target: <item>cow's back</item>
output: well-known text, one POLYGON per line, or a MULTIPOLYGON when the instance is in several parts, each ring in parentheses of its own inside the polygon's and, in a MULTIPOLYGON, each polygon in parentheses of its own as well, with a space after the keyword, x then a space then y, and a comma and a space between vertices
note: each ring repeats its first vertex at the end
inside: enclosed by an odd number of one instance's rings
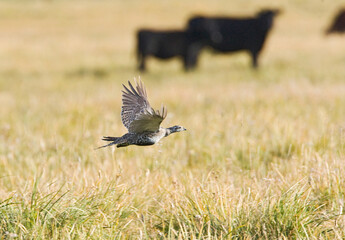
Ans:
POLYGON ((259 25, 255 19, 243 19, 227 18, 229 19, 223 18, 216 18, 210 21, 215 21, 215 25, 218 25, 218 30, 220 34, 221 41, 217 42, 218 41, 212 41, 211 46, 216 49, 222 51, 233 51, 245 49, 249 47, 253 41, 257 40, 256 32, 259 25))
POLYGON ((145 55, 150 55, 155 56, 159 58, 165 59, 184 54, 186 46, 187 39, 186 32, 177 30, 164 31, 150 30, 144 29, 138 31, 137 35, 138 41, 138 51, 145 55))
POLYGON ((275 14, 273 11, 264 11, 259 13, 257 17, 246 18, 224 17, 209 17, 197 16, 189 20, 188 26, 191 32, 203 37, 208 36, 209 40, 207 44, 216 50, 223 52, 227 52, 250 49, 251 50, 259 50, 264 42, 267 34, 272 26, 273 18, 275 14))

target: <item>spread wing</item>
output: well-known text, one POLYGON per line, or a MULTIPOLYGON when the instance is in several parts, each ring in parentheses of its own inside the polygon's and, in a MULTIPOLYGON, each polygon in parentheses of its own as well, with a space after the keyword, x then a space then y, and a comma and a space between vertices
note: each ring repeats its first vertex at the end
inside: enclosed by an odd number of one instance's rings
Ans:
POLYGON ((128 80, 129 89, 123 84, 125 90, 123 90, 122 99, 122 107, 121 116, 123 124, 127 128, 129 132, 140 133, 146 131, 151 131, 153 132, 158 130, 161 122, 164 120, 167 114, 165 107, 162 107, 161 112, 154 110, 150 105, 147 99, 147 94, 143 84, 140 79, 139 82, 136 82, 136 90, 128 80))

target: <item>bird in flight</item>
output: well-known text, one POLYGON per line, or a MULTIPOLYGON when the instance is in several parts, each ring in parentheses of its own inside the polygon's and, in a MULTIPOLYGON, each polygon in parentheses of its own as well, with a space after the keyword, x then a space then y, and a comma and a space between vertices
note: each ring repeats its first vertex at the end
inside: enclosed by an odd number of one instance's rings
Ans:
POLYGON ((113 137, 105 136, 102 140, 112 142, 98 148, 101 148, 116 145, 117 148, 132 145, 145 146, 154 144, 173 133, 178 132, 185 131, 185 128, 177 125, 172 127, 166 128, 160 127, 161 122, 167 117, 167 111, 165 107, 162 107, 161 111, 152 109, 148 100, 145 87, 140 78, 138 83, 136 80, 136 88, 133 87, 130 81, 128 81, 129 88, 123 85, 124 89, 122 92, 122 106, 121 117, 123 125, 128 129, 128 132, 121 137, 113 137))

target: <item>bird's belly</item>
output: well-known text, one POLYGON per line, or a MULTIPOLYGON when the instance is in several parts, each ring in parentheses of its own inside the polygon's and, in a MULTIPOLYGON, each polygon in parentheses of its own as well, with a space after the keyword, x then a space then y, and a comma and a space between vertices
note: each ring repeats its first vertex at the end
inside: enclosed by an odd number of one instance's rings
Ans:
POLYGON ((156 143, 154 142, 150 142, 146 141, 148 142, 138 142, 133 145, 142 146, 148 146, 153 145, 156 143))
POLYGON ((156 143, 162 139, 163 137, 163 135, 158 135, 150 137, 151 141, 155 143, 156 143))
POLYGON ((157 132, 155 133, 150 133, 144 134, 140 136, 135 140, 133 144, 137 145, 142 146, 152 145, 156 143, 161 139, 165 136, 164 135, 160 133, 157 134, 157 132))

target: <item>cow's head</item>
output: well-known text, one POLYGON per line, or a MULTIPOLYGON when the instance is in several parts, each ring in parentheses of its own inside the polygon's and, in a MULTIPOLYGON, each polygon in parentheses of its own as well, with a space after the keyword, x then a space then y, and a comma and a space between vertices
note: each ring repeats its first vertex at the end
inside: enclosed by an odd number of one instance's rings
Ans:
POLYGON ((337 33, 345 33, 345 9, 341 9, 334 19, 332 25, 326 30, 326 34, 337 33))
POLYGON ((269 29, 272 27, 273 23, 274 17, 280 14, 281 12, 281 10, 277 9, 263 9, 265 10, 261 10, 257 15, 257 18, 261 20, 264 23, 263 27, 268 30, 269 29))

